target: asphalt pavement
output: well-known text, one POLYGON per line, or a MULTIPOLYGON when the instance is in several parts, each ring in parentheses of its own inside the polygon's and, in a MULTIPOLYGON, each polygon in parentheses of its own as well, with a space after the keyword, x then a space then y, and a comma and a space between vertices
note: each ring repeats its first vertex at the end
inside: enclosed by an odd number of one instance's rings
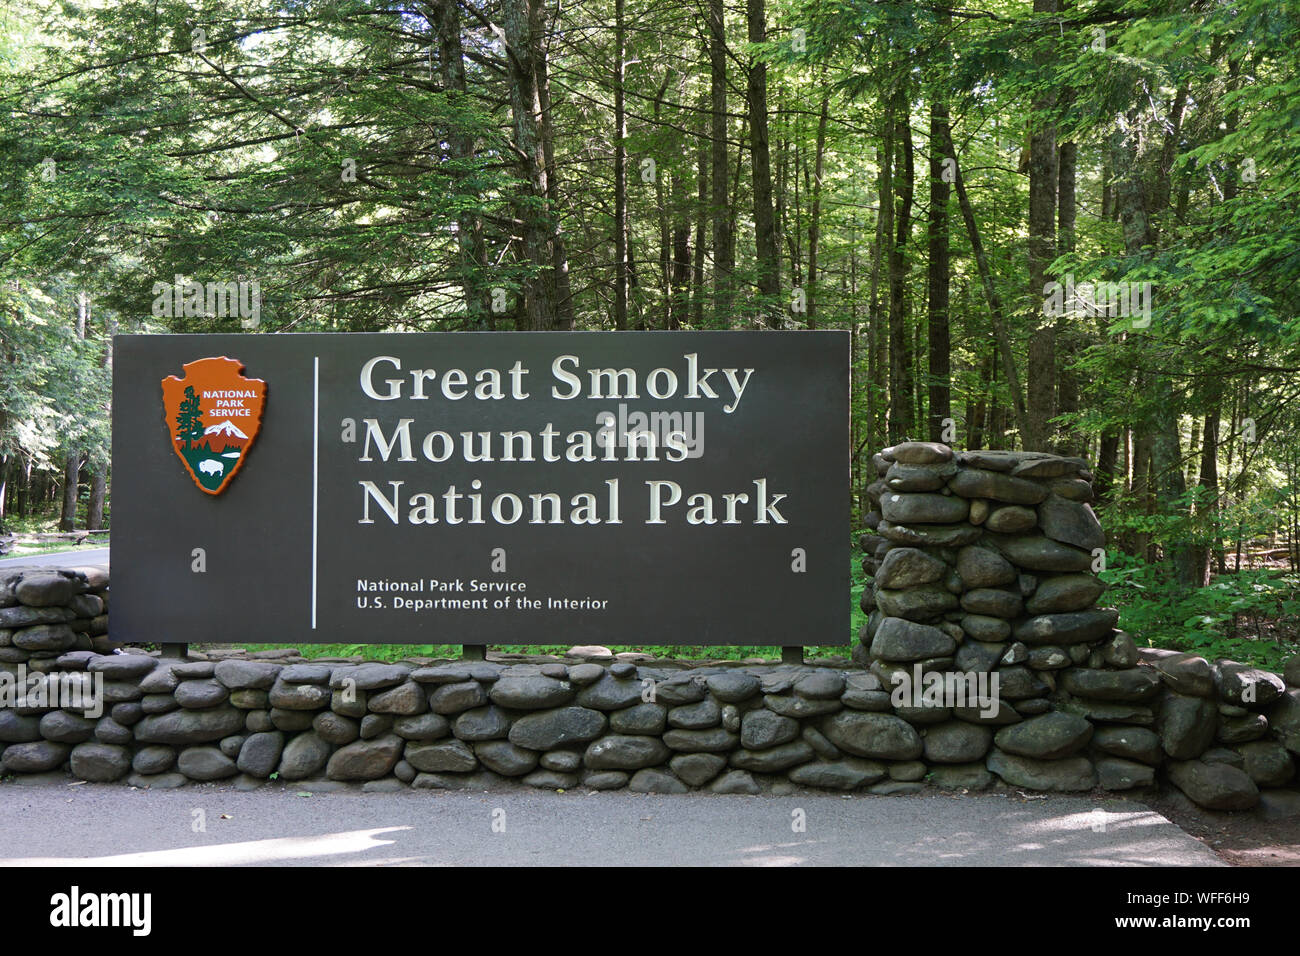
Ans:
POLYGON ((62 552, 5 558, 0 558, 0 570, 27 566, 48 567, 77 567, 89 565, 108 565, 110 548, 84 548, 62 552))
POLYGON ((789 796, 643 795, 620 792, 510 790, 492 791, 311 792, 310 785, 271 784, 250 792, 212 783, 171 790, 139 790, 120 785, 74 784, 52 780, 24 783, 0 783, 0 866, 391 866, 436 865, 790 866, 797 865, 942 866, 1219 866, 1216 854, 1155 812, 1135 801, 1056 796, 1025 799, 1016 794, 843 796, 801 792, 789 796))

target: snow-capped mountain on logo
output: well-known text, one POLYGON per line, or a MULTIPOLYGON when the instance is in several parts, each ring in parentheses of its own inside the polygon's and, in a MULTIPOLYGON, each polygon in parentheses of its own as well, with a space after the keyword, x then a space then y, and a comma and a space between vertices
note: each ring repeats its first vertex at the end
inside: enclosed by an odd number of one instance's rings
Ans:
POLYGON ((242 440, 247 440, 248 436, 237 427, 233 423, 229 419, 210 426, 204 430, 204 436, 208 435, 221 434, 227 437, 233 437, 242 440))

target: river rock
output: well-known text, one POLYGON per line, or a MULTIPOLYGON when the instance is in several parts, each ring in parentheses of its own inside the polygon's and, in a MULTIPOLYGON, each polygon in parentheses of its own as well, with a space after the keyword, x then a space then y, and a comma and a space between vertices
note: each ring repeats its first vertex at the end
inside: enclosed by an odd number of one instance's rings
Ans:
POLYGON ((952 460, 954 456, 953 450, 947 445, 934 442, 908 441, 886 448, 880 453, 883 460, 890 462, 899 462, 911 465, 941 465, 952 460))
POLYGON ((17 585, 14 593, 19 602, 30 607, 49 607, 67 605, 84 587, 73 578, 55 573, 29 573, 24 576, 17 585))
POLYGON ((766 709, 755 709, 742 716, 741 745, 748 750, 762 750, 792 741, 799 736, 800 724, 791 718, 778 715, 766 709))
POLYGON ((291 739, 284 748, 278 768, 278 776, 285 781, 303 780, 315 775, 325 765, 330 756, 331 746, 313 732, 299 734, 291 739))
POLYGON ((706 679, 707 688, 718 700, 727 703, 740 703, 757 695, 761 689, 759 680, 751 674, 735 670, 716 674, 709 675, 706 679))
POLYGON ((329 759, 326 770, 326 775, 329 780, 348 781, 377 780, 388 775, 402 756, 406 741, 394 734, 386 734, 373 739, 356 741, 337 750, 329 759))
POLYGON ((297 683, 287 683, 281 678, 269 689, 268 698, 272 706, 284 710, 304 711, 321 709, 328 706, 331 698, 331 693, 328 688, 319 684, 297 683))
POLYGON ((1216 686, 1222 699, 1249 709, 1264 707, 1281 696, 1286 691, 1286 685, 1281 677, 1265 670, 1236 662, 1224 661, 1215 667, 1216 686))
POLYGON ((351 667, 338 667, 333 669, 328 685, 335 690, 351 689, 361 691, 380 690, 400 685, 410 679, 411 669, 400 665, 377 662, 368 662, 351 667))
POLYGON ((1208 809, 1219 810, 1239 810, 1252 808, 1259 800, 1259 790, 1246 772, 1226 764, 1209 764, 1196 760, 1172 762, 1167 770, 1170 780, 1195 803, 1208 809))
POLYGON ((172 769, 176 760, 176 753, 173 748, 160 745, 149 745, 136 751, 131 762, 132 769, 138 774, 147 775, 163 773, 172 769))
POLYGON ((905 589, 939 581, 947 572, 947 566, 940 560, 916 548, 901 547, 889 550, 875 575, 875 585, 880 588, 893 589, 905 589))
POLYGON ((214 673, 215 679, 231 690, 248 689, 269 690, 275 683, 281 669, 280 665, 270 662, 233 659, 228 659, 216 662, 214 673))
POLYGON ((1159 735, 1151 730, 1139 727, 1109 726, 1096 728, 1092 740, 1093 746, 1112 755, 1130 760, 1135 760, 1154 766, 1158 765, 1163 757, 1159 735))
MULTIPOLYGON (((285 738, 283 733, 276 731, 251 734, 245 739, 240 749, 236 762, 237 769, 241 772, 257 778, 268 778, 279 764, 283 753, 285 738)), ((135 769, 140 772, 160 772, 170 768, 164 765, 160 770, 146 771, 137 765, 135 769)))
POLYGON ((531 710, 558 707, 572 700, 576 690, 566 681, 561 681, 539 675, 521 677, 506 677, 494 684, 489 692, 490 699, 499 706, 523 710, 531 710))
POLYGON ((728 753, 739 744, 739 735, 718 727, 705 730, 670 729, 663 734, 661 742, 673 751, 692 753, 704 752, 713 753, 728 753))
POLYGON ((1099 580, 1090 574, 1075 573, 1042 577, 1033 594, 1025 603, 1025 611, 1031 615, 1063 613, 1085 610, 1093 605, 1106 588, 1099 580))
POLYGON ((511 723, 511 719, 505 712, 493 705, 478 707, 459 714, 452 723, 452 730, 457 738, 471 742, 476 741, 507 738, 511 723))
POLYGON ((1015 566, 1032 571, 1081 572, 1090 570, 1092 563, 1091 554, 1040 535, 1019 535, 1005 536, 994 536, 996 546, 1015 566))
POLYGON ((77 643, 76 633, 65 624, 44 624, 22 628, 13 632, 11 639, 12 646, 22 651, 34 652, 41 651, 62 652, 74 648, 77 643))
POLYGON ((923 749, 922 739, 912 725, 894 715, 857 711, 843 711, 824 720, 819 729, 838 748, 856 756, 895 760, 913 760, 921 756, 923 749))
POLYGON ((1185 695, 1205 697, 1214 695, 1214 675, 1212 666, 1204 657, 1190 653, 1175 653, 1159 657, 1152 661, 1152 666, 1160 673, 1165 684, 1174 692, 1185 695))
POLYGON ((1269 728, 1267 718, 1261 713, 1252 713, 1241 716, 1228 717, 1221 714, 1216 738, 1220 743, 1233 744, 1244 743, 1257 740, 1267 735, 1269 728))
POLYGON ((1049 538, 1090 552, 1105 545, 1105 535, 1091 505, 1050 494, 1038 507, 1039 524, 1044 534, 1049 538))
MULTIPOLYGON (((669 749, 658 738, 647 736, 609 735, 590 744, 584 754, 584 766, 597 770, 635 770, 666 762, 670 755, 669 749)), ((689 731, 677 731, 677 733, 692 733, 689 731)))
POLYGON ((215 741, 240 731, 244 725, 244 713, 232 707, 218 707, 200 710, 177 709, 168 713, 145 715, 134 728, 134 735, 137 742, 176 745, 191 745, 215 741))
POLYGON ((1286 786, 1295 776, 1295 765, 1291 756, 1283 746, 1273 741, 1261 741, 1239 744, 1236 749, 1244 759, 1244 770, 1259 788, 1286 786))
POLYGON ((1203 698, 1185 696, 1171 693, 1162 702, 1156 721, 1157 729, 1165 752, 1175 760, 1190 761, 1199 756, 1211 746, 1216 734, 1218 714, 1213 703, 1203 698))
POLYGON ((72 749, 70 756, 70 769, 74 777, 91 782, 109 782, 117 780, 127 775, 131 768, 131 753, 126 747, 94 742, 87 742, 78 745, 72 749))
POLYGON ((413 715, 402 715, 395 718, 392 727, 394 733, 409 741, 426 741, 440 739, 447 736, 450 731, 450 724, 444 716, 431 713, 422 713, 413 715))
POLYGON ((480 683, 474 680, 445 684, 436 687, 429 695, 429 709, 435 713, 443 715, 450 715, 480 707, 488 703, 488 696, 480 683))
POLYGON ((879 534, 894 544, 925 547, 944 548, 958 548, 978 540, 981 534, 981 529, 964 522, 957 524, 942 525, 936 524, 919 524, 904 525, 882 520, 877 530, 879 534))
POLYGON ((1017 505, 1036 505, 1047 497, 1049 490, 1036 482, 993 471, 977 468, 963 468, 948 483, 948 487, 957 495, 966 498, 984 498, 1017 505))
POLYGON ((1075 792, 1089 790, 1096 786, 1097 776, 1092 763, 1084 756, 1078 755, 1056 760, 1039 760, 994 749, 990 754, 986 762, 987 769, 1011 785, 1044 791, 1059 792, 1075 792))
POLYGON ((225 702, 229 696, 229 690, 222 684, 214 679, 204 680, 183 680, 173 692, 173 696, 182 707, 193 709, 203 709, 217 706, 225 702))
POLYGON ((434 743, 412 742, 405 744, 404 759, 417 771, 438 773, 449 772, 468 772, 477 768, 478 761, 470 747, 459 739, 434 743))
POLYGON ((209 746, 198 746, 184 749, 178 755, 177 768, 180 773, 191 780, 204 781, 212 781, 234 776, 238 773, 236 762, 218 748, 209 746))
POLYGON ((957 471, 956 462, 950 461, 940 465, 913 465, 897 462, 890 466, 884 476, 884 482, 891 491, 900 492, 927 492, 940 490, 957 471))
POLYGON ((669 761, 670 768, 675 776, 692 787, 702 787, 714 779, 726 767, 726 758, 715 754, 678 754, 669 761))
POLYGON ((852 757, 844 757, 833 761, 822 760, 803 764, 790 770, 787 775, 791 781, 802 786, 833 790, 849 791, 878 782, 887 776, 886 766, 876 761, 852 757))
POLYGON ((675 794, 689 793, 689 787, 667 771, 659 769, 642 769, 635 773, 626 786, 629 791, 637 793, 675 794))
POLYGON ((1102 757, 1095 762, 1099 785, 1103 790, 1118 791, 1150 787, 1155 784, 1155 771, 1153 767, 1137 762, 1115 757, 1102 757))
MULTIPOLYGON (((641 682, 635 679, 618 679, 608 672, 597 681, 579 691, 575 703, 582 707, 603 711, 612 711, 635 705, 642 702, 641 696, 643 688, 641 682)), ((670 703, 669 698, 662 698, 662 703, 670 703)), ((680 703, 689 703, 683 699, 680 703)))
POLYGON ((991 728, 960 721, 948 721, 927 727, 923 741, 925 759, 930 762, 946 764, 959 764, 982 760, 988 752, 993 736, 991 728))
POLYGON ((1006 505, 992 510, 984 523, 985 527, 994 532, 1012 534, 1028 531, 1036 526, 1038 522, 1037 513, 1031 508, 1019 505, 1006 505))
POLYGON ((536 751, 550 750, 563 744, 588 742, 604 734, 607 723, 606 715, 599 711, 578 707, 564 707, 557 709, 524 715, 515 721, 509 732, 508 739, 513 744, 536 751))
POLYGON ((675 707, 668 711, 667 722, 672 726, 685 729, 705 729, 719 725, 721 721, 721 709, 716 700, 709 698, 695 703, 675 707))
POLYGON ((338 746, 345 745, 358 739, 360 732, 359 724, 354 720, 337 714, 331 711, 324 711, 315 715, 312 722, 313 729, 325 742, 338 746))
MULTIPOLYGON (((626 735, 657 735, 663 732, 667 723, 667 708, 657 703, 641 703, 634 706, 611 712, 608 718, 610 732, 626 735)), ((758 686, 756 679, 754 685, 758 686)))
POLYGON ((728 761, 732 767, 752 772, 767 773, 776 773, 814 759, 815 753, 809 744, 800 739, 758 751, 742 748, 733 752, 728 761))
MULTIPOLYGON (((1292 754, 1300 756, 1300 689, 1290 689, 1269 707, 1268 714, 1270 725, 1276 737, 1292 754)), ((4 712, 0 712, 1 719, 4 712)))
POLYGON ((1069 713, 1050 712, 1001 729, 996 734, 994 739, 996 747, 1005 753, 1043 760, 1054 760, 1071 755, 1084 747, 1093 736, 1093 727, 1086 719, 1069 713))
POLYGON ((1008 619, 1017 617, 1023 611, 1023 602, 1019 593, 995 588, 975 588, 961 595, 960 604, 962 609, 970 614, 1008 619))
POLYGON ((904 590, 878 589, 875 593, 877 604, 881 612, 888 618, 900 618, 919 621, 931 621, 958 607, 958 598, 944 587, 937 585, 928 585, 904 590))
POLYGON ((1118 610, 1103 608, 1060 614, 1044 614, 1022 619, 1013 625, 1013 634, 1016 639, 1030 645, 1065 645, 1096 642, 1109 636, 1118 620, 1118 610))
POLYGON ((1017 577, 1016 569, 1000 554, 987 548, 972 545, 961 548, 958 553, 956 569, 967 588, 997 587, 1015 582, 1017 577))
POLYGON ((96 730, 96 720, 61 710, 45 713, 39 720, 40 738, 62 743, 77 744, 90 740, 96 730))
POLYGON ((960 497, 923 493, 905 493, 889 492, 881 497, 881 511, 885 520, 901 525, 924 524, 952 524, 965 521, 969 513, 969 503, 960 497))
POLYGON ((871 656, 893 661, 914 661, 949 655, 955 651, 956 643, 951 636, 938 628, 894 617, 887 617, 881 623, 871 644, 871 656))
POLYGON ((1110 670, 1075 668, 1065 671, 1061 676, 1061 687, 1072 695, 1099 700, 1126 702, 1141 702, 1153 698, 1160 692, 1161 684, 1159 675, 1151 668, 1140 667, 1124 670, 1110 670))

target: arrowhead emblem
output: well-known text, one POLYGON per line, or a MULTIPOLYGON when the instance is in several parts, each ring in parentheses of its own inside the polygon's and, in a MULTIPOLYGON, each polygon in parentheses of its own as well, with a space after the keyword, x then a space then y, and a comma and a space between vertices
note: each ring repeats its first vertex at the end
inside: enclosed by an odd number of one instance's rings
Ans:
POLYGON ((169 376, 161 381, 166 424, 173 449, 198 487, 207 494, 217 495, 224 491, 240 468, 260 429, 266 398, 266 381, 245 378, 243 362, 225 356, 200 359, 183 365, 184 377, 169 376))

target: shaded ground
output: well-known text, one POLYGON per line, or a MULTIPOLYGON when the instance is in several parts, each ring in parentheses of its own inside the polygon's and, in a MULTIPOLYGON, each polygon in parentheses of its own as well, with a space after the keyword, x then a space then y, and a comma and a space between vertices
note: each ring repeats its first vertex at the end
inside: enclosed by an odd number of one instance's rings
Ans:
POLYGON ((1251 812, 1226 813, 1206 810, 1196 806, 1180 793, 1171 790, 1145 801, 1156 811, 1215 852, 1221 860, 1235 866, 1267 867, 1276 866, 1300 866, 1300 818, 1285 820, 1266 820, 1251 812))

